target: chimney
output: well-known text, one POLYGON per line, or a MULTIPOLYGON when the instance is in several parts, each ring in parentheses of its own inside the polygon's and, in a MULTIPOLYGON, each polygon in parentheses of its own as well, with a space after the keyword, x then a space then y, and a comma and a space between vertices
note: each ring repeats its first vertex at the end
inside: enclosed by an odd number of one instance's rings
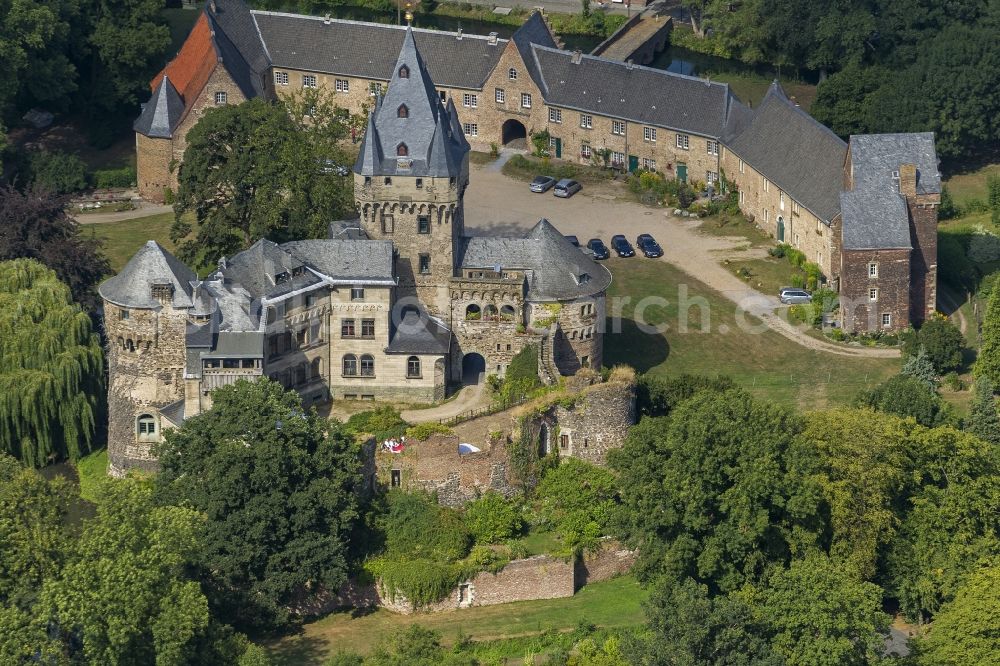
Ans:
POLYGON ((915 164, 901 164, 899 170, 899 192, 906 197, 911 198, 916 197, 916 192, 917 170, 915 164))
POLYGON ((634 62, 631 58, 626 61, 626 69, 630 71, 634 69, 635 65, 634 66, 634 62))
POLYGON ((151 284, 151 297, 165 306, 172 301, 174 290, 174 285, 168 278, 159 278, 153 280, 151 284))
POLYGON ((457 30, 456 37, 457 40, 461 40, 463 39, 463 35, 462 28, 459 26, 457 30))
POLYGON ((573 51, 571 62, 574 64, 580 64, 582 60, 582 51, 578 49, 573 51))
POLYGON ((210 4, 210 9, 213 14, 217 14, 218 13, 216 1, 215 0, 211 0, 209 4, 210 4))
POLYGON ((491 45, 497 45, 498 41, 498 32, 490 32, 488 36, 488 43, 491 45))
POLYGON ((331 21, 331 14, 327 13, 324 18, 324 25, 330 25, 331 21))

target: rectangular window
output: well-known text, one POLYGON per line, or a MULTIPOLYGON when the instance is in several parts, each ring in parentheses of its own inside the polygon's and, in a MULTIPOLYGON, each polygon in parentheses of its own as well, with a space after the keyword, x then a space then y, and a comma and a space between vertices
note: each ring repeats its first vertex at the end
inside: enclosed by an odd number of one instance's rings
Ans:
POLYGON ((361 324, 361 333, 362 337, 368 337, 366 338, 374 337, 375 333, 375 319, 362 319, 361 324))
POLYGON ((892 326, 892 321, 891 314, 887 313, 882 313, 882 326, 887 328, 892 326))
POLYGON ((415 185, 417 189, 422 189, 423 182, 422 178, 416 178, 415 181, 415 185))
POLYGON ((624 136, 625 132, 625 121, 612 120, 612 134, 624 136))
POLYGON ((689 145, 690 139, 688 135, 681 134, 677 134, 676 139, 676 146, 678 149, 687 150, 689 149, 689 145))
POLYGON ((592 115, 586 114, 580 114, 580 128, 591 129, 593 120, 592 115))
POLYGON ((345 338, 355 337, 355 320, 351 319, 345 319, 341 321, 341 336, 345 338))
POLYGON ((302 77, 302 84, 304 88, 317 88, 317 76, 310 74, 304 74, 302 77))
POLYGON ((800 245, 800 237, 798 233, 794 233, 793 236, 793 243, 795 247, 799 247, 800 245))
POLYGON ((878 265, 875 261, 868 264, 868 273, 870 278, 878 278, 878 265))
POLYGON ((556 137, 550 135, 549 142, 549 147, 554 149, 556 147, 557 143, 560 140, 556 137))
POLYGON ((741 174, 745 173, 745 164, 741 158, 738 163, 738 169, 741 174))
POLYGON ((530 93, 521 93, 521 107, 526 108, 531 108, 532 104, 532 98, 530 93))
POLYGON ((744 205, 745 201, 745 194, 743 190, 739 190, 739 203, 744 205))
POLYGON ((549 122, 556 123, 562 123, 562 113, 560 109, 549 108, 549 122))
POLYGON ((335 79, 335 92, 349 92, 349 80, 343 79, 335 79))
POLYGON ((767 178, 762 176, 762 183, 764 193, 769 191, 769 182, 767 178))
POLYGON ((429 274, 431 269, 430 268, 430 263, 431 259, 429 254, 419 254, 419 272, 422 274, 429 274))
POLYGON ((612 152, 611 161, 612 165, 618 167, 623 167, 625 163, 625 153, 614 151, 616 152, 612 152))
POLYGON ((707 151, 709 155, 713 155, 718 156, 719 152, 719 145, 718 141, 712 140, 707 140, 707 151))
POLYGON ((130 315, 129 310, 122 309, 120 310, 119 311, 119 316, 120 320, 128 320, 130 315))
POLYGON ((581 156, 585 159, 591 159, 592 155, 592 150, 590 145, 586 143, 581 145, 581 156))
POLYGON ((478 95, 469 93, 465 93, 463 96, 463 106, 469 108, 478 108, 478 95))
POLYGON ((369 82, 369 96, 375 96, 381 93, 382 89, 382 84, 378 82, 369 82))
POLYGON ((817 220, 817 226, 816 230, 817 234, 822 235, 823 233, 823 229, 824 225, 822 221, 817 220))
POLYGON ((706 183, 711 184, 717 183, 719 179, 718 172, 712 171, 706 171, 706 183))
POLYGON ((470 136, 478 136, 478 123, 463 123, 463 131, 465 135, 470 136))
POLYGON ((769 212, 768 210, 764 210, 764 219, 766 225, 769 221, 769 212))
POLYGON ((791 206, 791 210, 793 214, 793 215, 798 214, 799 208, 798 204, 793 200, 792 199, 791 206))
POLYGON ((407 362, 407 378, 419 378, 421 375, 420 362, 419 358, 415 357, 410 357, 407 362))
POLYGON ((642 162, 644 170, 649 171, 656 171, 656 163, 655 159, 647 158, 643 158, 642 162))
POLYGON ((382 225, 382 229, 383 233, 390 234, 394 233, 394 216, 390 214, 383 214, 381 217, 382 225))
POLYGON ((877 302, 878 298, 878 288, 870 288, 869 291, 869 298, 870 302, 877 302))
POLYGON ((657 141, 656 128, 650 127, 644 127, 644 141, 651 142, 657 141))
POLYGON ((365 292, 364 288, 351 288, 351 301, 359 301, 364 300, 365 296, 365 292))
POLYGON ((321 340, 321 324, 317 321, 310 324, 310 330, 309 339, 312 344, 321 340))
POLYGON ((505 90, 501 88, 495 88, 495 102, 501 104, 505 104, 505 90))
POLYGON ((219 91, 215 93, 215 105, 227 105, 227 93, 224 91, 219 91))
POLYGON ((430 217, 427 215, 419 215, 418 218, 418 233, 423 234, 430 234, 430 217))
POLYGON ((287 72, 277 71, 275 73, 275 84, 284 86, 289 84, 289 76, 287 72))
POLYGON ((785 206, 785 196, 783 192, 779 192, 779 206, 780 210, 784 210, 785 206))
POLYGON ((391 487, 396 488, 401 486, 401 470, 397 469, 390 470, 390 481, 391 487))
POLYGON ((385 176, 383 180, 383 185, 388 186, 392 185, 392 178, 388 176, 385 176))

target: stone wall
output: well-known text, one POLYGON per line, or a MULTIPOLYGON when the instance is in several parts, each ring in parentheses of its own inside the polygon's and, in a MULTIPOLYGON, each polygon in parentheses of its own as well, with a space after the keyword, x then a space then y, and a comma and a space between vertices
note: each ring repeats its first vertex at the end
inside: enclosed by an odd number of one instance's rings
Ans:
POLYGON ((849 332, 872 332, 880 330, 891 331, 904 329, 909 325, 910 307, 910 286, 911 274, 909 249, 893 250, 844 250, 842 254, 840 301, 842 329, 849 332), (872 262, 877 265, 877 277, 869 277, 869 266, 872 262), (889 314, 892 322, 887 326, 882 323, 882 314, 889 314), (871 299, 870 289, 877 289, 876 299, 871 299))
POLYGON ((559 439, 557 444, 559 454, 580 458, 597 465, 605 465, 607 452, 622 446, 630 428, 636 421, 635 385, 619 382, 610 382, 591 386, 583 390, 578 401, 569 408, 557 403, 552 414, 558 427, 559 439))
POLYGON ((139 194, 142 198, 152 202, 163 203, 165 196, 165 189, 176 187, 176 175, 169 170, 173 159, 173 148, 171 138, 152 138, 136 133, 136 156, 137 186, 139 194))
POLYGON ((616 540, 610 539, 605 539, 597 551, 591 552, 585 552, 582 557, 577 560, 575 566, 575 588, 578 589, 590 583, 608 580, 627 573, 635 563, 638 553, 634 550, 628 549, 616 540))

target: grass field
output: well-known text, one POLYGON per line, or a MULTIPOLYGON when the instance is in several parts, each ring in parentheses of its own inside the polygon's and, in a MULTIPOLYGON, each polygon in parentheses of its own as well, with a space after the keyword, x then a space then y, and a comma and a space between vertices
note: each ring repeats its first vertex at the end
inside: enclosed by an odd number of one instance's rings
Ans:
POLYGON ((83 234, 91 234, 104 241, 104 251, 110 262, 114 272, 120 271, 136 251, 150 239, 157 241, 171 252, 176 248, 169 238, 170 228, 174 220, 174 213, 164 213, 151 216, 116 222, 87 225, 83 228, 83 234))
POLYGON ((305 626, 300 634, 282 639, 267 646, 274 664, 283 666, 320 664, 334 652, 345 649, 366 655, 381 641, 415 623, 440 632, 444 644, 451 645, 460 633, 476 641, 491 640, 531 635, 550 630, 569 631, 583 620, 605 628, 631 627, 642 624, 645 620, 641 605, 647 594, 632 577, 627 576, 588 585, 569 598, 523 602, 434 613, 403 616, 380 609, 366 615, 353 616, 348 612, 337 613, 305 626))
POLYGON ((107 449, 101 449, 82 458, 75 464, 79 483, 81 497, 90 502, 96 502, 97 488, 102 479, 107 478, 108 460, 107 449))
MULTIPOLYGON (((850 402, 860 390, 885 380, 900 369, 899 359, 852 358, 809 350, 772 331, 757 333, 745 332, 738 324, 735 306, 721 295, 685 273, 664 262, 635 259, 612 259, 607 264, 614 276, 609 292, 608 314, 615 313, 615 297, 628 297, 632 300, 621 308, 620 332, 615 332, 613 320, 607 323, 604 365, 627 363, 641 372, 672 374, 689 373, 713 375, 726 374, 756 395, 806 409, 816 409, 850 402), (665 333, 647 333, 640 330, 634 319, 634 304, 649 296, 658 296, 669 301, 665 307, 655 305, 644 310, 644 320, 652 325, 667 324, 665 333), (682 332, 677 306, 685 287, 690 306, 684 324, 688 332, 682 332)), ((750 318, 739 315, 745 326, 757 323, 750 318)))
POLYGON ((987 195, 986 184, 987 176, 991 174, 1000 174, 1000 164, 992 164, 970 171, 956 174, 946 179, 945 183, 956 204, 963 205, 974 199, 985 200, 987 195))
POLYGON ((792 276, 798 276, 804 280, 806 275, 803 270, 790 264, 785 258, 765 258, 730 262, 726 265, 733 273, 762 293, 771 295, 777 294, 781 287, 792 285, 792 276), (743 269, 749 271, 750 276, 748 280, 739 272, 743 269))

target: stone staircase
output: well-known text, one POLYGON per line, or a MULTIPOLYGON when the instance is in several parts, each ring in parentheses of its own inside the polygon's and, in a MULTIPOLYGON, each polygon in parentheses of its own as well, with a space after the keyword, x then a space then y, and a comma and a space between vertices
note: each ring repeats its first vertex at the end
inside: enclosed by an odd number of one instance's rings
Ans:
POLYGON ((542 338, 539 344, 538 368, 540 378, 544 384, 549 385, 557 384, 559 380, 560 374, 554 363, 554 343, 557 327, 554 323, 542 338))

